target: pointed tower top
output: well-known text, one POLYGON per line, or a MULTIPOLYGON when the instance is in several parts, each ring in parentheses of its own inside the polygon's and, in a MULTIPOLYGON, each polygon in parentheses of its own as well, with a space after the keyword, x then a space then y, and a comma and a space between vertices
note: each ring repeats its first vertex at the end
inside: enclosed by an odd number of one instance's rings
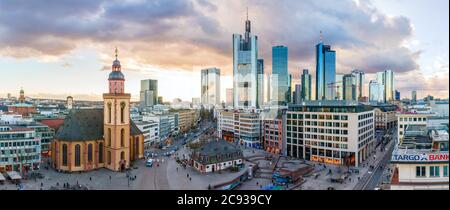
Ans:
POLYGON ((323 40, 323 34, 321 30, 320 32, 320 42, 324 41, 323 40))
POLYGON ((118 49, 116 45, 115 50, 115 55, 117 61, 118 58, 118 49))
POLYGON ((248 8, 247 6, 247 11, 246 16, 247 18, 246 19, 248 20, 248 8))

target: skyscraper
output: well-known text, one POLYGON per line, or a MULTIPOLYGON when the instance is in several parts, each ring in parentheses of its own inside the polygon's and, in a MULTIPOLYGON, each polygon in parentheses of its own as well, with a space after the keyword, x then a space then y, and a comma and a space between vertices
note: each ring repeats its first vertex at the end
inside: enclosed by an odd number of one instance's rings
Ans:
POLYGON ((357 80, 355 75, 353 74, 345 74, 343 77, 343 100, 352 101, 356 101, 357 99, 357 91, 356 84, 357 80))
POLYGON ((411 92, 412 96, 412 102, 414 105, 417 101, 417 90, 416 92, 415 90, 411 92))
POLYGON ((370 102, 383 103, 384 101, 384 85, 379 83, 377 80, 371 80, 369 84, 369 100, 370 102))
POLYGON ((245 33, 243 38, 241 34, 233 34, 233 88, 234 92, 233 99, 233 106, 237 108, 259 108, 258 99, 258 94, 257 63, 258 53, 257 36, 251 34, 251 24, 247 17, 245 24, 245 33))
POLYGON ((227 88, 226 91, 226 106, 232 106, 233 104, 233 88, 227 88))
POLYGON ((335 99, 338 100, 343 100, 344 84, 343 78, 344 80, 344 75, 342 74, 336 74, 335 78, 335 86, 336 92, 335 99))
POLYGON ((356 69, 354 69, 351 73, 355 76, 356 82, 356 99, 359 100, 363 97, 364 97, 364 77, 365 73, 363 71, 356 69))
POLYGON ((209 68, 201 70, 201 101, 202 105, 203 105, 210 108, 216 105, 220 105, 220 69, 216 68, 209 68))
POLYGON ((295 90, 293 95, 294 95, 293 99, 293 103, 295 104, 299 104, 302 100, 302 85, 300 84, 296 84, 295 86, 295 90))
POLYGON ((156 80, 148 79, 146 80, 141 80, 140 100, 140 108, 149 107, 157 104, 158 100, 158 81, 156 80))
POLYGON ((335 66, 336 56, 336 52, 331 49, 330 45, 324 45, 322 41, 322 33, 321 36, 320 43, 316 45, 316 100, 333 100, 335 97, 335 92, 334 88, 335 84, 335 77, 336 71, 335 66))
POLYGON ((257 62, 258 62, 257 67, 257 89, 258 89, 257 93, 258 95, 257 100, 257 105, 260 106, 264 103, 264 60, 262 59, 258 59, 257 62))
POLYGON ((311 100, 311 83, 312 85, 311 77, 312 79, 311 74, 308 73, 308 69, 303 69, 303 73, 301 77, 301 99, 304 100, 311 100))
POLYGON ((394 100, 395 96, 395 86, 394 75, 393 71, 389 70, 385 70, 384 72, 377 72, 377 82, 383 86, 383 93, 384 97, 383 98, 383 102, 390 102, 394 100))
POLYGON ((397 90, 395 90, 395 100, 399 101, 400 99, 400 92, 397 90))
POLYGON ((384 73, 384 79, 385 97, 385 101, 388 102, 394 101, 395 90, 395 86, 394 73, 392 70, 385 70, 384 73))
POLYGON ((288 63, 288 48, 284 46, 273 46, 272 49, 272 73, 273 77, 272 86, 276 86, 277 92, 274 96, 273 100, 279 104, 286 104, 289 100, 289 86, 288 63))

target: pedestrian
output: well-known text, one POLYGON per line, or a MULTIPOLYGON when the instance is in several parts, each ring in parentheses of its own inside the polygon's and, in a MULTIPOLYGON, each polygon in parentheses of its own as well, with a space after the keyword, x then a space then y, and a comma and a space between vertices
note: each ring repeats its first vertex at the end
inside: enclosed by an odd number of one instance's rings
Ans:
POLYGON ((111 174, 109 177, 110 181, 111 179, 111 174))
POLYGON ((90 181, 92 181, 92 177, 90 177, 90 181))
POLYGON ((192 177, 190 177, 189 180, 192 181, 192 177))
POLYGON ((178 167, 176 167, 176 171, 178 172, 178 167))
POLYGON ((187 178, 189 178, 189 174, 187 172, 187 178))
POLYGON ((256 185, 259 185, 259 182, 256 182, 256 185))
POLYGON ((42 188, 43 184, 41 181, 41 186, 42 188))

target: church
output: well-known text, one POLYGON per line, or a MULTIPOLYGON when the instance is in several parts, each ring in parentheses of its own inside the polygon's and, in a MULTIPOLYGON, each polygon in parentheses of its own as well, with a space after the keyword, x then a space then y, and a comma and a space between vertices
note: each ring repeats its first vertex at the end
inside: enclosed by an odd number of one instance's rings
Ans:
POLYGON ((66 117, 63 124, 59 128, 52 143, 52 162, 53 166, 56 170, 70 172, 93 170, 99 168, 105 168, 115 171, 122 171, 130 167, 131 162, 144 157, 144 135, 130 119, 130 102, 131 94, 125 93, 124 86, 125 78, 121 70, 121 65, 118 57, 116 48, 115 60, 113 62, 112 71, 109 75, 109 93, 103 93, 104 109, 72 109, 66 117))

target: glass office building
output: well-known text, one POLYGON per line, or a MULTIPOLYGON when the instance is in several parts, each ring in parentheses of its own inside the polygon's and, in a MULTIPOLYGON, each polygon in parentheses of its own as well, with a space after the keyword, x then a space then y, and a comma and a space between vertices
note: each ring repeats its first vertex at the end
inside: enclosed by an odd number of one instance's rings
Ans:
POLYGON ((357 92, 356 88, 357 84, 357 80, 354 74, 345 74, 343 77, 343 100, 351 101, 355 101, 357 100, 357 96, 356 92, 357 92))
POLYGON ((288 48, 284 46, 273 46, 272 49, 272 74, 275 81, 272 81, 272 86, 276 85, 278 87, 274 88, 278 91, 274 95, 273 101, 279 104, 284 104, 288 102, 289 79, 288 72, 288 48))
POLYGON ((364 98, 364 77, 365 73, 363 71, 356 69, 351 72, 355 77, 356 81, 356 99, 360 100, 363 96, 364 98))
POLYGON ((308 101, 312 99, 311 89, 312 79, 311 81, 312 77, 310 73, 309 75, 308 69, 303 69, 303 72, 301 78, 301 99, 304 100, 308 100, 308 101))
POLYGON ((336 52, 331 49, 330 45, 325 45, 321 42, 316 45, 316 100, 333 100, 335 97, 335 86, 336 64, 336 52))
POLYGON ((233 34, 233 104, 234 108, 258 108, 260 105, 258 99, 258 90, 257 63, 258 53, 257 36, 251 34, 251 28, 250 21, 246 19, 245 26, 245 34, 243 38, 241 34, 233 34))
POLYGON ((201 104, 209 108, 220 104, 220 69, 216 68, 207 68, 209 69, 205 69, 201 70, 201 104))
POLYGON ((158 104, 158 81, 156 80, 148 79, 146 80, 141 80, 140 100, 140 106, 141 108, 148 107, 158 104))

